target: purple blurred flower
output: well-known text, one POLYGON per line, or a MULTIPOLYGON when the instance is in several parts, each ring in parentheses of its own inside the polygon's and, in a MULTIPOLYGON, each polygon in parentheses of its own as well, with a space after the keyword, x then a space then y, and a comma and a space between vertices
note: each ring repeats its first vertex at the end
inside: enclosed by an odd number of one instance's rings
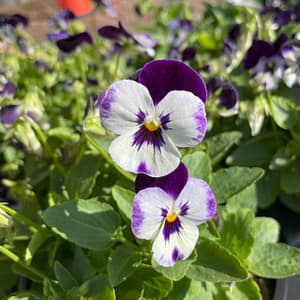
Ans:
POLYGON ((155 47, 157 43, 149 33, 131 33, 125 28, 121 22, 119 22, 118 27, 109 25, 108 26, 104 26, 98 29, 98 34, 103 37, 108 39, 113 40, 119 44, 123 44, 125 40, 129 40, 136 44, 138 49, 142 51, 146 51, 149 56, 154 56, 155 52, 154 47, 155 47))
POLYGON ((69 22, 75 19, 76 17, 73 13, 73 12, 67 9, 65 10, 63 10, 50 17, 49 22, 50 31, 53 32, 59 32, 66 31, 68 27, 69 22))
POLYGON ((55 32, 46 34, 46 39, 50 42, 55 42, 61 39, 67 38, 70 35, 67 32, 63 31, 59 32, 55 32))
POLYGON ((182 52, 182 61, 189 61, 194 59, 196 55, 196 49, 193 47, 189 47, 185 48, 182 52))
MULTIPOLYGON (((181 54, 180 48, 181 46, 184 42, 185 41, 188 34, 193 28, 192 22, 188 20, 173 19, 169 24, 168 27, 168 41, 169 47, 168 58, 173 59, 179 59, 183 57, 187 60, 192 56, 190 55, 185 55, 188 53, 182 54, 184 53, 181 54)), ((189 50, 192 51, 194 50, 189 50)))
POLYGON ((83 45, 84 44, 93 44, 93 40, 91 36, 88 32, 82 32, 77 34, 71 35, 65 38, 57 40, 56 43, 57 47, 62 51, 68 53, 72 52, 77 48, 83 45))
POLYGON ((286 67, 284 71, 283 77, 283 81, 285 82, 288 87, 300 86, 300 46, 299 41, 297 46, 297 43, 292 43, 284 48, 282 50, 282 55, 285 61, 286 67))
POLYGON ((219 110, 220 115, 225 116, 231 116, 237 113, 238 113, 239 101, 239 97, 238 93, 236 89, 233 85, 226 82, 220 79, 221 78, 214 77, 208 82, 207 86, 209 95, 211 96, 215 95, 217 98, 217 104, 222 107, 219 110))
POLYGON ((0 26, 11 25, 9 26, 16 27, 20 25, 24 27, 27 27, 28 25, 28 19, 24 16, 17 14, 9 16, 7 15, 0 15, 0 26))
POLYGON ((20 105, 7 105, 0 110, 0 120, 2 124, 10 125, 14 124, 17 119, 18 119, 22 112, 22 109, 20 105))
POLYGON ((12 82, 8 81, 6 83, 2 84, 0 92, 0 96, 3 97, 7 97, 14 96, 16 92, 16 88, 14 84, 12 82))
POLYGON ((183 260, 190 256, 195 246, 199 236, 199 232, 197 226, 212 219, 215 215, 216 211, 216 201, 212 191, 206 182, 200 179, 192 178, 187 178, 187 168, 181 163, 177 169, 169 175, 153 180, 142 175, 136 176, 140 186, 134 199, 133 206, 132 222, 131 227, 134 234, 138 239, 155 240, 152 247, 153 257, 160 265, 167 267, 173 266, 179 258, 183 260))
POLYGON ((206 89, 203 80, 193 69, 181 62, 172 60, 159 60, 146 63, 139 75, 139 83, 131 80, 120 80, 110 86, 100 104, 101 121, 107 129, 119 135, 110 145, 109 152, 113 160, 125 170, 136 173, 142 173, 154 177, 164 176, 176 169, 180 162, 180 153, 175 146, 188 147, 197 145, 203 139, 206 129, 206 117, 204 103, 206 99, 206 89))

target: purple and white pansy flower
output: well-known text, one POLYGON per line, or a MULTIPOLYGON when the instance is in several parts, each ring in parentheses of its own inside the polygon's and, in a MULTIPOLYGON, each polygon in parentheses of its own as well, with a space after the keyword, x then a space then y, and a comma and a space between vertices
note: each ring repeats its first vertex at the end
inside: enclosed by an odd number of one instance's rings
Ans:
POLYGON ((135 236, 140 239, 154 240, 152 247, 153 257, 159 264, 166 267, 170 267, 174 265, 178 259, 183 260, 190 256, 197 242, 199 236, 199 232, 197 226, 213 218, 216 212, 216 200, 210 188, 206 182, 200 179, 187 177, 187 171, 185 166, 181 163, 175 171, 161 179, 152 180, 152 179, 145 180, 145 175, 138 175, 137 178, 138 185, 137 190, 139 190, 134 199, 133 205, 132 224, 132 230, 135 236), (174 185, 174 178, 176 183, 174 185))
POLYGON ((110 86, 100 104, 100 112, 101 120, 105 128, 118 135, 110 145, 109 152, 112 158, 119 166, 128 171, 136 173, 143 173, 153 177, 159 177, 164 176, 174 171, 179 164, 181 155, 175 146, 184 147, 194 146, 201 142, 206 132, 206 116, 204 103, 207 97, 205 84, 197 72, 182 62, 171 60, 157 60, 146 64, 139 74, 139 82, 131 80, 120 80, 110 86))

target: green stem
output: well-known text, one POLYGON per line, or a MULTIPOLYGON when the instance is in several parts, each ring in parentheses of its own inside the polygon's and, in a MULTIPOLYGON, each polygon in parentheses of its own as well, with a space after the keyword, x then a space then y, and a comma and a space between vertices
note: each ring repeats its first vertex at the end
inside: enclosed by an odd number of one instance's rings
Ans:
POLYGON ((0 204, 0 209, 1 209, 10 215, 16 220, 28 226, 29 229, 33 232, 37 232, 43 230, 39 225, 33 222, 28 218, 20 213, 4 205, 0 204))
POLYGON ((113 76, 114 80, 117 80, 118 78, 118 71, 121 54, 121 51, 118 51, 118 53, 116 59, 115 67, 113 76))
POLYGON ((41 278, 42 280, 47 279, 49 280, 46 275, 41 272, 35 268, 26 264, 25 262, 21 260, 22 259, 6 248, 0 245, 0 253, 1 253, 16 263, 22 266, 22 267, 26 269, 33 274, 41 278))

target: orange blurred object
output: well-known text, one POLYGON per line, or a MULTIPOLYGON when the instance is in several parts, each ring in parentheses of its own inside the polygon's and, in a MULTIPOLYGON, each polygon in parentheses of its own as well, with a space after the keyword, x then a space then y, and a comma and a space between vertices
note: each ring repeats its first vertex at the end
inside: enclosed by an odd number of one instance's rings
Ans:
POLYGON ((79 16, 84 15, 89 13, 94 9, 95 5, 91 0, 59 0, 58 3, 60 9, 68 9, 72 11, 76 16, 79 16))

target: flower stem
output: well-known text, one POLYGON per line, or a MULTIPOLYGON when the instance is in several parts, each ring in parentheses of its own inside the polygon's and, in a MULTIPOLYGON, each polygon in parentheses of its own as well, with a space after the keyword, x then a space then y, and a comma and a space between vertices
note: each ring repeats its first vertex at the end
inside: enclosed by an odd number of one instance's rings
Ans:
POLYGON ((5 205, 0 204, 0 209, 1 209, 10 215, 16 220, 28 226, 29 229, 33 232, 37 232, 43 230, 39 225, 33 222, 28 218, 20 213, 10 208, 5 205))
POLYGON ((26 264, 24 261, 22 261, 20 257, 19 257, 14 253, 3 246, 0 245, 0 253, 1 253, 16 263, 20 265, 24 268, 28 270, 28 271, 42 279, 42 280, 47 279, 48 279, 47 276, 35 268, 26 264))

